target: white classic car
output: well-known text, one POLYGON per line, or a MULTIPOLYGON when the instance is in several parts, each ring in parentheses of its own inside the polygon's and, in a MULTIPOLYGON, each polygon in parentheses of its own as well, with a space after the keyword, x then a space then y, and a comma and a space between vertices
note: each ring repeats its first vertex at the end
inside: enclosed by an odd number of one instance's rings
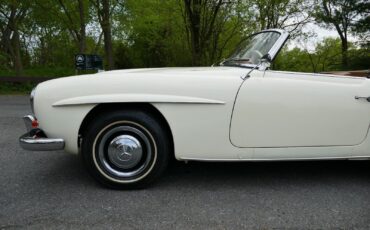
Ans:
POLYGON ((31 92, 31 103, 34 115, 29 115, 24 118, 28 132, 20 137, 20 145, 27 150, 63 150, 75 154, 81 153, 88 170, 96 180, 107 186, 118 188, 134 188, 146 186, 161 175, 172 156, 181 161, 263 161, 286 160, 347 159, 370 159, 370 137, 368 133, 370 121, 370 79, 355 77, 275 71, 269 70, 269 66, 289 37, 287 32, 275 29, 262 31, 245 40, 232 57, 224 61, 217 67, 137 69, 111 71, 90 75, 62 78, 41 83, 31 92))

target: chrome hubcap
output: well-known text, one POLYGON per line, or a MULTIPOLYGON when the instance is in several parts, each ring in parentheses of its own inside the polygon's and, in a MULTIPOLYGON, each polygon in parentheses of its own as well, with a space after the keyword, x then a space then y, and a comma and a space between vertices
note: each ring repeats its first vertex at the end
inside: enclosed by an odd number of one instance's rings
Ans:
POLYGON ((128 135, 121 135, 114 138, 110 143, 108 147, 108 156, 110 161, 117 167, 123 169, 128 169, 134 167, 139 163, 141 159, 143 154, 143 150, 139 140, 132 136, 128 135))
POLYGON ((122 178, 133 177, 142 173, 150 165, 153 158, 153 152, 151 142, 145 133, 139 129, 131 126, 119 126, 111 129, 103 134, 97 149, 98 153, 97 155, 101 165, 106 172, 117 177, 122 178))

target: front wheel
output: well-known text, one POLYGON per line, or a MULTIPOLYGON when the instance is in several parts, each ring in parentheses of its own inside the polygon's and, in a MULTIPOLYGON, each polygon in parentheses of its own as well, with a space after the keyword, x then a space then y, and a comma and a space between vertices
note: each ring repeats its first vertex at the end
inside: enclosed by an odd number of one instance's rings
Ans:
POLYGON ((142 111, 131 110, 129 111, 114 111, 97 117, 88 127, 83 137, 82 148, 82 156, 89 172, 96 180, 105 185, 114 188, 141 188, 146 186, 151 183, 161 175, 168 163, 170 152, 168 135, 161 123, 157 121, 154 117, 142 111))

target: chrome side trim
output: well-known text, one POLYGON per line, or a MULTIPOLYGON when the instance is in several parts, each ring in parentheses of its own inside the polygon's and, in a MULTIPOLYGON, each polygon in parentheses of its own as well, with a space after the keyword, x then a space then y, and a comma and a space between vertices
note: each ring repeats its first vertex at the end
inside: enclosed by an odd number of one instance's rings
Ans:
POLYGON ((370 158, 369 156, 349 156, 347 157, 327 157, 307 158, 276 158, 278 159, 272 158, 265 158, 267 159, 261 158, 263 159, 255 158, 240 158, 230 159, 220 158, 216 159, 210 158, 191 158, 187 157, 183 158, 177 158, 177 160, 182 161, 188 161, 209 162, 266 162, 293 161, 317 161, 338 160, 369 160, 370 158))
POLYGON ((217 100, 204 98, 191 97, 183 96, 167 95, 151 94, 102 94, 98 95, 93 95, 77 97, 69 98, 58 101, 51 105, 54 107, 66 106, 81 105, 95 104, 106 103, 110 103, 133 102, 159 103, 170 103, 193 104, 225 104, 224 101, 217 100))
POLYGON ((64 149, 65 143, 63 139, 59 138, 47 138, 43 137, 39 138, 30 136, 28 132, 19 138, 19 142, 21 147, 26 150, 35 151, 45 151, 62 150, 64 149))

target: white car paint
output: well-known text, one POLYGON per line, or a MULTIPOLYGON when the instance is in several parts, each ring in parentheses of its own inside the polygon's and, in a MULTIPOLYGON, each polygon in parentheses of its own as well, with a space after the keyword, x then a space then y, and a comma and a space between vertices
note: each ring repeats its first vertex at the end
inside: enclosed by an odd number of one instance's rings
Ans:
POLYGON ((312 75, 296 73, 290 73, 267 71, 263 77, 254 77, 245 81, 240 90, 236 101, 231 128, 231 140, 233 144, 239 147, 299 147, 322 146, 354 146, 363 142, 366 138, 370 122, 370 103, 365 100, 355 100, 355 96, 369 94, 370 82, 365 78, 354 78, 330 77, 323 75, 312 75))
POLYGON ((66 144, 65 151, 78 154, 78 132, 82 122, 88 113, 97 105, 103 103, 122 103, 122 110, 127 102, 149 102, 160 111, 169 124, 173 136, 176 158, 180 160, 205 160, 214 161, 314 159, 326 159, 370 157, 370 139, 367 134, 370 120, 370 103, 365 100, 355 100, 353 96, 370 96, 370 84, 368 79, 362 78, 255 70, 243 81, 242 79, 250 69, 235 67, 200 67, 196 68, 166 68, 111 71, 97 74, 56 79, 39 84, 35 94, 35 113, 40 125, 48 137, 63 138, 66 144))

